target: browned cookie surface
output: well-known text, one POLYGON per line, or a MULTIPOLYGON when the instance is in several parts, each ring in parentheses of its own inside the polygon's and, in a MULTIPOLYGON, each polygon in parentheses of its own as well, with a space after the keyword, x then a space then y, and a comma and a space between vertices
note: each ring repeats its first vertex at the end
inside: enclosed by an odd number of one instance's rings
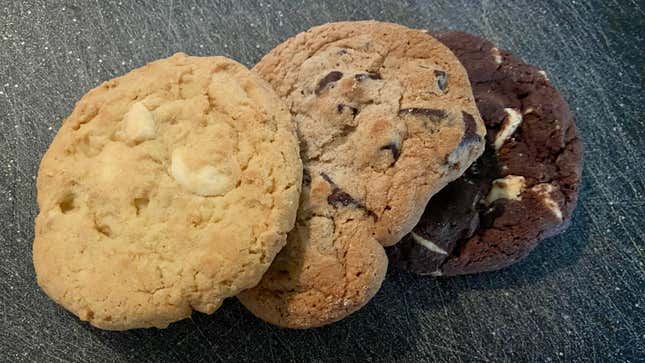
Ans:
POLYGON ((289 235, 288 242, 258 287, 241 294, 239 298, 255 315, 280 326, 303 328, 322 325, 340 319, 361 307, 376 293, 383 279, 387 261, 382 245, 391 245, 410 232, 419 219, 429 198, 449 182, 457 178, 482 153, 485 129, 477 110, 465 70, 447 48, 427 33, 392 24, 375 22, 345 22, 319 26, 288 40, 271 51, 254 68, 286 101, 297 127, 305 173, 296 227, 289 235))
POLYGON ((437 35, 438 39, 451 49, 467 69, 479 109, 487 129, 487 148, 483 156, 471 166, 462 177, 450 184, 431 199, 419 224, 403 241, 388 251, 392 262, 398 266, 415 273, 437 275, 456 275, 495 270, 505 267, 526 256, 541 239, 558 233, 566 227, 576 204, 582 164, 582 143, 578 136, 573 118, 565 101, 549 82, 545 72, 496 47, 486 40, 466 33, 452 32, 437 35))

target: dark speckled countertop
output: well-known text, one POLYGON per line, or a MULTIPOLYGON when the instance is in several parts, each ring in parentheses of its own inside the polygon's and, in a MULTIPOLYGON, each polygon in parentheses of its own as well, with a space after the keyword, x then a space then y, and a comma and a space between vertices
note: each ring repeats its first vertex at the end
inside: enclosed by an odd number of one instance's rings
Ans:
POLYGON ((319 1, 101 1, 1 1, 0 7, 0 361, 71 361, 75 362, 108 361, 156 362, 161 361, 433 361, 444 362, 481 361, 498 362, 551 361, 645 362, 645 163, 645 104, 644 93, 645 5, 639 0, 551 0, 319 1), (34 181, 41 156, 77 99, 100 82, 178 50, 197 55, 222 54, 252 66, 262 55, 284 39, 319 23, 351 19, 378 19, 435 30, 460 29, 482 35, 546 70, 570 103, 586 144, 584 178, 579 206, 569 231, 543 242, 527 260, 501 272, 449 279, 422 278, 391 270, 381 291, 367 307, 338 324, 310 331, 279 330, 256 319, 232 298, 213 316, 197 314, 162 331, 152 329, 117 333, 91 329, 48 299, 37 286, 31 259, 33 220, 37 212, 34 181))

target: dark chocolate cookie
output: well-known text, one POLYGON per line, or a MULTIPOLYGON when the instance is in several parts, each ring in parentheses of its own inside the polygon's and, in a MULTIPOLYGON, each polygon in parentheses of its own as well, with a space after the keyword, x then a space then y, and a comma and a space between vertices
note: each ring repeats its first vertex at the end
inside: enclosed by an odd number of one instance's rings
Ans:
POLYGON ((437 35, 438 39, 451 49, 464 65, 471 81, 477 104, 487 128, 487 144, 485 154, 468 169, 461 178, 451 183, 431 199, 418 226, 399 243, 388 250, 392 264, 414 273, 438 276, 466 274, 497 270, 508 266, 523 258, 543 239, 562 232, 567 226, 576 203, 582 168, 582 144, 569 108, 563 98, 550 83, 545 72, 524 62, 507 51, 500 50, 487 40, 466 33, 452 32, 437 35))

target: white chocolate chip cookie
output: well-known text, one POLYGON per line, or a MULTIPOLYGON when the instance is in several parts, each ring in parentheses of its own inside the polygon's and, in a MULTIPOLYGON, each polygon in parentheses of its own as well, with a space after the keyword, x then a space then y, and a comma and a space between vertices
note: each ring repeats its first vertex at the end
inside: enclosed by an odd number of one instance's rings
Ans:
POLYGON ((302 171, 297 140, 288 111, 267 84, 240 64, 222 57, 192 57, 176 54, 104 83, 84 96, 59 131, 42 161, 37 180, 39 213, 36 221, 33 257, 39 285, 51 298, 84 320, 99 328, 115 330, 150 327, 162 328, 175 321, 188 317, 193 310, 211 314, 218 308, 224 299, 256 285, 285 242, 287 233, 293 228, 301 185, 302 171))

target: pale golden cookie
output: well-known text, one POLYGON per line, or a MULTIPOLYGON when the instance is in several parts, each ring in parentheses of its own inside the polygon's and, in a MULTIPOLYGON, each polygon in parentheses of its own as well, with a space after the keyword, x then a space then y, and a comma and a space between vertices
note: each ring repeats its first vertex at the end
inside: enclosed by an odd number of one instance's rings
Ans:
POLYGON ((275 48, 256 65, 254 70, 270 83, 287 103, 297 127, 305 171, 305 178, 296 228, 289 235, 288 242, 258 287, 242 293, 239 298, 255 315, 276 325, 298 328, 315 327, 338 320, 359 309, 376 293, 383 279, 387 262, 382 246, 392 245, 411 230, 418 221, 429 198, 449 182, 458 177, 482 153, 485 130, 474 101, 466 72, 453 54, 439 42, 424 32, 393 24, 370 21, 325 24, 298 35, 275 48))
POLYGON ((212 314, 225 299, 256 284, 285 242, 287 233, 293 227, 301 185, 302 171, 297 140, 288 112, 268 84, 238 63, 223 57, 192 57, 176 54, 104 83, 81 98, 70 117, 66 119, 42 161, 37 181, 39 213, 36 221, 33 257, 39 285, 51 298, 81 318, 100 328, 115 330, 149 327, 162 328, 197 311, 212 314))

